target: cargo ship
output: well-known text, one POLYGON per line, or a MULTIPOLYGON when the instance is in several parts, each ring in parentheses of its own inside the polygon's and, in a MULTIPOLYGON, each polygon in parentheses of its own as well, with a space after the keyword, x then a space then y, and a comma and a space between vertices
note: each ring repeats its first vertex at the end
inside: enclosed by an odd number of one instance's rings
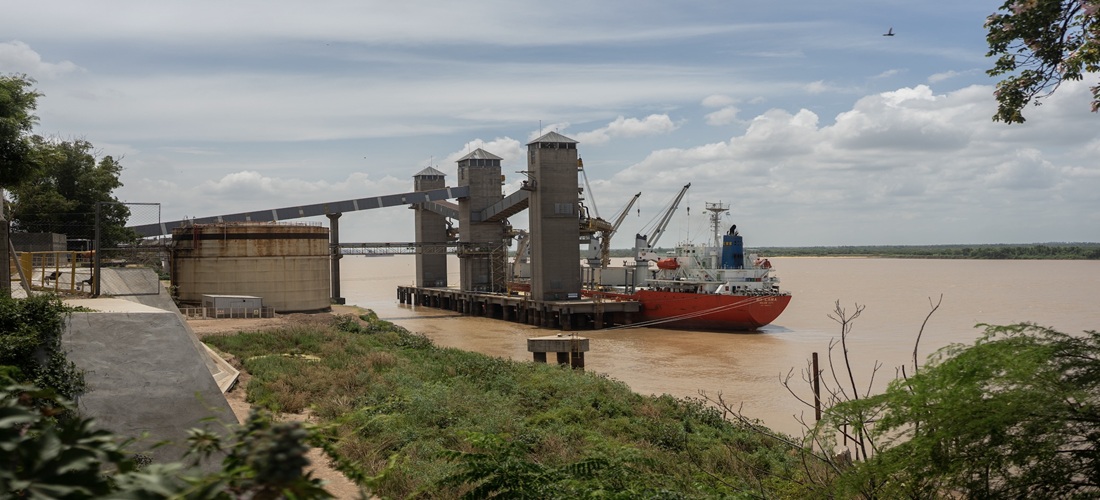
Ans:
MULTIPOLYGON (((789 292, 781 290, 770 260, 745 254, 743 239, 734 225, 722 234, 722 215, 728 212, 728 205, 721 203, 706 203, 715 237, 712 244, 681 243, 670 255, 660 256, 652 248, 664 229, 660 224, 649 236, 638 235, 635 247, 638 251, 635 275, 646 274, 636 278, 641 286, 631 287, 598 287, 585 290, 583 294, 589 297, 613 300, 635 300, 641 303, 640 321, 632 325, 678 329, 730 331, 752 331, 771 323, 785 310, 792 297, 789 292)), ((678 199, 670 209, 675 210, 678 199)))

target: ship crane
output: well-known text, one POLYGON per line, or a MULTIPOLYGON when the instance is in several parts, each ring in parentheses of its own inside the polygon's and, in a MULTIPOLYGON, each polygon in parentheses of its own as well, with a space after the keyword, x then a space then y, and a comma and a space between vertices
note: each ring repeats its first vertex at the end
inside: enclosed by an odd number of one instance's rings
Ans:
POLYGON ((612 238, 629 213, 631 208, 634 208, 634 204, 642 194, 639 191, 626 205, 626 207, 615 216, 615 222, 608 223, 602 219, 596 219, 590 228, 590 231, 599 233, 599 236, 592 235, 592 240, 596 240, 596 242, 590 242, 590 266, 597 265, 603 267, 607 267, 612 261, 612 238), (598 244, 599 248, 599 256, 597 263, 594 253, 594 248, 591 247, 592 243, 598 244))
POLYGON ((647 235, 636 235, 635 249, 637 253, 636 262, 640 262, 651 260, 657 260, 657 256, 651 251, 655 246, 667 227, 671 220, 673 215, 686 192, 691 187, 690 183, 683 187, 671 203, 668 208, 654 227, 647 235))
POLYGON ((611 230, 607 233, 606 238, 609 240, 617 231, 642 193, 640 192, 635 194, 615 220, 612 224, 611 230))

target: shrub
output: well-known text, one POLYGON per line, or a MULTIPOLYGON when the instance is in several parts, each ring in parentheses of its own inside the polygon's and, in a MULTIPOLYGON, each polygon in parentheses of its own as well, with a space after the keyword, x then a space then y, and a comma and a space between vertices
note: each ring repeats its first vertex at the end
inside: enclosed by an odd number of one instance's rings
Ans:
POLYGON ((187 498, 196 500, 230 498, 331 498, 319 481, 304 471, 309 442, 321 441, 318 431, 295 422, 275 423, 265 413, 253 412, 245 425, 235 428, 232 441, 224 441, 218 434, 196 429, 190 431, 189 454, 197 459, 224 455, 221 470, 210 474, 202 474, 182 463, 152 464, 126 451, 129 440, 123 440, 107 431, 95 429, 93 420, 76 417, 62 420, 52 419, 52 410, 34 404, 33 400, 48 400, 51 408, 72 408, 70 403, 34 386, 3 385, 0 391, 0 498, 187 498))
MULTIPOLYGON (((86 386, 82 372, 66 359, 61 346, 61 338, 69 309, 54 295, 42 294, 23 299, 0 296, 0 366, 9 366, 8 377, 16 383, 34 385, 40 388, 54 391, 64 399, 73 400, 85 391, 86 386)), ((47 399, 40 399, 41 404, 47 404, 47 399)))

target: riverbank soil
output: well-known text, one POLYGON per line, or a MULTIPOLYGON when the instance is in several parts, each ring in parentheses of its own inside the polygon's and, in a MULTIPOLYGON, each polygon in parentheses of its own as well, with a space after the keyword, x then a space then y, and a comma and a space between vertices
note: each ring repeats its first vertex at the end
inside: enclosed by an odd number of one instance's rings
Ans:
MULTIPOLYGON (((297 325, 329 325, 334 315, 352 314, 357 316, 364 312, 359 308, 348 306, 332 306, 332 313, 294 314, 278 315, 274 318, 222 319, 189 319, 188 324, 201 341, 205 336, 224 334, 231 334, 243 331, 259 331, 297 325)), ((307 456, 311 464, 308 470, 312 472, 313 476, 325 482, 324 488, 336 498, 341 500, 362 498, 358 486, 329 465, 327 458, 319 448, 312 448, 307 456)), ((243 422, 251 410, 251 406, 246 400, 246 388, 250 377, 238 360, 224 353, 219 353, 231 364, 241 372, 237 383, 225 396, 239 422, 243 422)), ((276 418, 286 421, 314 422, 312 416, 307 412, 299 414, 279 414, 276 418)))

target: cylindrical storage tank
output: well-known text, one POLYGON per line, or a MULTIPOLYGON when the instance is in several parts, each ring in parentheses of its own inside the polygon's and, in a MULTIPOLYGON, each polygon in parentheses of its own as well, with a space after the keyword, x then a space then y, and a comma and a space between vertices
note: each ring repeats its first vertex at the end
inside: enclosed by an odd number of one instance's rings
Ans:
POLYGON ((201 224, 173 229, 173 244, 171 270, 171 282, 181 303, 200 303, 203 295, 241 295, 261 297, 264 304, 281 313, 325 310, 330 308, 330 257, 328 228, 318 225, 261 223, 222 223, 218 224, 201 224))

